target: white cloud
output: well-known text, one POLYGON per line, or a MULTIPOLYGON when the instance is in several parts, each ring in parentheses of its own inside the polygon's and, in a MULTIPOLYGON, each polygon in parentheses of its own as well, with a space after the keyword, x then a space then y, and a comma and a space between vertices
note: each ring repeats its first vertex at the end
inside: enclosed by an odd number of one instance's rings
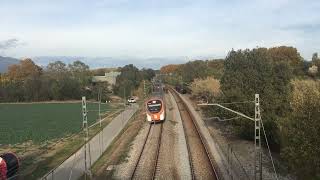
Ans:
POLYGON ((73 0, 69 1, 44 1, 30 0, 21 5, 12 1, 3 4, 0 9, 7 16, 2 22, 7 26, 1 27, 0 40, 12 38, 22 39, 27 45, 10 51, 11 55, 18 56, 58 55, 75 56, 133 56, 137 57, 168 56, 203 56, 212 55, 223 56, 232 48, 252 48, 258 46, 293 45, 300 49, 306 58, 314 51, 319 51, 318 47, 320 40, 316 37, 310 38, 311 34, 320 32, 301 33, 292 27, 304 24, 319 24, 320 17, 316 10, 320 8, 320 3, 316 1, 305 2, 300 0, 272 0, 240 1, 234 0, 225 2, 217 1, 154 1, 141 0, 134 3, 126 0, 120 1, 80 1, 73 0))

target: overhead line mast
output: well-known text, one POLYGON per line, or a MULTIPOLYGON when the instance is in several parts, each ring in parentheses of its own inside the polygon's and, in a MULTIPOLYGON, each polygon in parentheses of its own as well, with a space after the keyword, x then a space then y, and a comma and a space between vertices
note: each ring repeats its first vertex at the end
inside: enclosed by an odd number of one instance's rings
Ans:
POLYGON ((90 142, 89 144, 88 141, 89 135, 88 122, 87 117, 87 113, 86 98, 84 95, 82 98, 82 107, 83 123, 83 128, 85 132, 85 136, 84 153, 85 153, 84 155, 85 171, 85 179, 87 179, 87 175, 91 176, 91 173, 89 167, 88 169, 87 160, 87 144, 88 142, 89 159, 89 163, 91 167, 91 163, 90 148, 90 142))

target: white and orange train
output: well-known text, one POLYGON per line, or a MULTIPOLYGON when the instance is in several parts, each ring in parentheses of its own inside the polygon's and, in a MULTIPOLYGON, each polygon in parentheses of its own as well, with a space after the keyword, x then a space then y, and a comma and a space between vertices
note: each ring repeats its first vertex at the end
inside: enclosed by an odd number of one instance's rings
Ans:
POLYGON ((166 116, 166 109, 164 100, 160 97, 151 97, 146 103, 146 107, 147 121, 152 122, 160 122, 165 120, 166 116))

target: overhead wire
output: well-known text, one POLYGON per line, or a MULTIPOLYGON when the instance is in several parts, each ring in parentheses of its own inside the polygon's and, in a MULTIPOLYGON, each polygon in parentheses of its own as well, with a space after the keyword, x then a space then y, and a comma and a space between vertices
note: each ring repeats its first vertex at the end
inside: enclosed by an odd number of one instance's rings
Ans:
POLYGON ((205 120, 210 120, 217 119, 219 121, 223 121, 221 122, 226 121, 237 119, 241 118, 238 116, 234 116, 236 117, 222 119, 219 117, 213 117, 203 119, 205 120))
POLYGON ((254 103, 254 101, 240 101, 238 102, 232 102, 226 103, 220 102, 216 102, 214 103, 223 105, 224 103, 224 105, 231 104, 243 104, 250 103, 254 103))
POLYGON ((260 119, 261 121, 261 123, 265 138, 269 154, 272 164, 276 179, 278 180, 278 177, 276 169, 274 163, 271 152, 267 138, 263 123, 262 118, 260 119))

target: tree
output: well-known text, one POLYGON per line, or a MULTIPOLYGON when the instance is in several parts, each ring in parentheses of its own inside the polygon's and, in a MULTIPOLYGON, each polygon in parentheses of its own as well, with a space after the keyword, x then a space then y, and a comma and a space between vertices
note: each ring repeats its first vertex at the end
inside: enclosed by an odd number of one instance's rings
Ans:
POLYGON ((210 60, 206 63, 208 63, 208 76, 212 76, 218 79, 220 79, 222 77, 224 70, 224 59, 213 59, 215 60, 210 60))
POLYGON ((293 88, 291 99, 291 105, 292 111, 289 120, 285 122, 285 126, 284 130, 285 138, 284 147, 282 151, 282 155, 286 160, 290 169, 301 179, 315 179, 320 178, 320 138, 320 82, 311 80, 296 80, 292 82, 293 88))
POLYGON ((61 61, 54 61, 56 62, 49 63, 47 66, 47 72, 52 73, 55 75, 63 74, 67 72, 68 72, 68 70, 66 66, 66 64, 61 61))
POLYGON ((278 46, 280 47, 276 47, 270 48, 268 49, 268 53, 271 57, 271 59, 273 62, 274 63, 287 63, 293 70, 293 74, 297 76, 301 76, 304 75, 303 68, 303 59, 300 55, 296 48, 292 47, 284 46, 278 46))
POLYGON ((104 102, 107 100, 109 100, 109 95, 107 95, 111 93, 111 92, 109 88, 109 83, 107 82, 101 82, 97 83, 91 87, 92 93, 90 95, 91 98, 98 100, 98 95, 101 91, 101 101, 104 102))
POLYGON ((177 72, 178 72, 178 76, 179 74, 182 78, 182 81, 186 83, 190 83, 196 78, 203 78, 207 77, 208 73, 208 69, 207 62, 199 60, 195 60, 197 61, 192 61, 188 62, 185 64, 181 65, 177 72))
POLYGON ((42 69, 34 63, 31 59, 27 58, 28 59, 21 60, 19 64, 12 65, 8 67, 8 78, 15 81, 22 81, 27 78, 34 77, 38 77, 41 75, 42 71, 42 69))
MULTIPOLYGON (((320 68, 320 58, 318 57, 318 53, 314 53, 312 57, 312 66, 310 67, 311 69, 311 75, 314 77, 316 77, 317 73, 319 78, 320 76, 319 70, 320 68)), ((309 72, 310 74, 310 71, 309 72)))
POLYGON ((139 86, 143 79, 144 80, 150 81, 155 75, 155 71, 151 69, 144 69, 140 70, 136 67, 131 64, 130 64, 120 68, 120 70, 121 74, 116 78, 116 83, 113 88, 114 92, 119 96, 123 97, 123 96, 127 97, 133 94, 134 90, 138 89, 139 86))
POLYGON ((155 71, 154 70, 149 68, 149 69, 142 68, 144 69, 140 70, 141 78, 144 80, 149 80, 150 81, 155 75, 155 71))
POLYGON ((117 95, 123 97, 125 94, 125 98, 126 97, 130 96, 134 89, 136 89, 139 85, 140 81, 141 83, 142 78, 138 68, 132 65, 134 64, 130 64, 125 66, 120 70, 121 74, 116 78, 116 83, 113 89, 114 89, 114 91, 117 95))
POLYGON ((177 70, 180 66, 181 65, 170 64, 165 66, 164 66, 160 68, 160 72, 163 74, 167 74, 176 72, 177 70))
MULTIPOLYGON (((223 95, 223 101, 227 102, 248 101, 248 100, 253 101, 255 93, 260 94, 261 102, 261 106, 263 110, 262 114, 265 124, 268 137, 272 145, 274 145, 279 148, 280 141, 278 127, 278 122, 288 114, 290 86, 290 80, 292 76, 292 72, 289 65, 286 63, 279 62, 275 63, 266 48, 257 48, 259 49, 233 51, 229 52, 224 64, 225 70, 220 82, 221 82, 221 88, 223 95)), ((243 138, 253 139, 253 123, 243 119, 234 121, 235 129, 243 138)), ((253 104, 241 105, 236 104, 234 105, 230 105, 230 107, 246 114, 254 117, 253 104)))
POLYGON ((69 64, 69 67, 72 77, 78 80, 82 87, 87 86, 90 81, 92 77, 90 72, 89 70, 89 66, 84 63, 80 61, 76 61, 71 64, 69 64))
POLYGON ((317 62, 319 60, 318 55, 318 53, 313 53, 312 58, 312 62, 317 62))
POLYGON ((71 74, 65 63, 61 61, 54 61, 56 62, 49 63, 47 66, 46 70, 46 74, 44 74, 42 81, 43 85, 42 87, 47 90, 47 92, 43 91, 42 90, 42 94, 47 94, 49 99, 53 99, 60 100, 67 99, 66 94, 69 94, 69 92, 64 92, 68 89, 66 87, 71 80, 70 79, 71 74))
POLYGON ((11 96, 18 96, 20 97, 16 99, 14 98, 8 98, 10 99, 14 99, 19 101, 23 101, 25 100, 30 101, 39 99, 39 93, 41 84, 40 79, 41 74, 42 76, 42 69, 34 63, 31 59, 28 58, 21 61, 20 62, 20 63, 15 65, 9 66, 8 71, 8 78, 12 81, 10 85, 7 86, 7 91, 12 91, 11 87, 19 88, 19 90, 17 89, 12 92, 13 93, 15 92, 19 94, 13 94, 7 93, 11 96))

